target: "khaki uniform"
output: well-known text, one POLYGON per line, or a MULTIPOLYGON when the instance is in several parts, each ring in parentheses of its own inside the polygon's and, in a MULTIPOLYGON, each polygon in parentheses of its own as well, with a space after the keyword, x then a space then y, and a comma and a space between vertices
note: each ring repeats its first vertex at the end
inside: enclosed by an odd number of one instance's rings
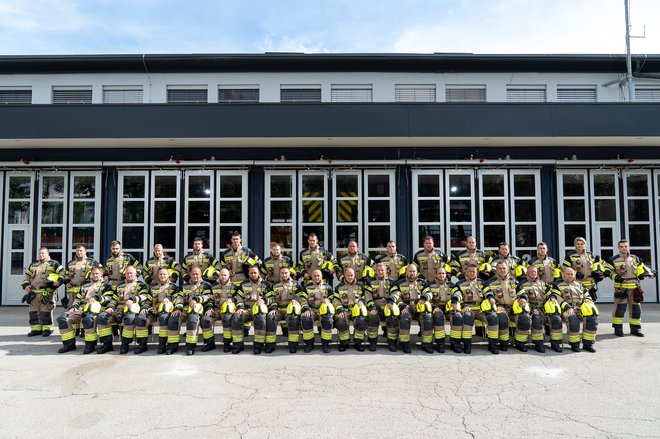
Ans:
POLYGON ((186 347, 186 355, 193 355, 198 339, 198 333, 201 317, 205 312, 214 308, 212 288, 211 284, 203 280, 201 280, 194 284, 189 283, 184 284, 179 294, 174 297, 174 310, 182 312, 177 316, 171 315, 168 321, 168 340, 166 354, 170 354, 176 352, 180 339, 180 327, 184 322, 186 325, 186 335, 185 339, 186 347), (192 300, 202 305, 201 311, 194 309, 191 305, 192 300))
POLYGON ((431 280, 435 279, 437 269, 441 267, 445 268, 449 274, 451 271, 451 267, 449 266, 450 260, 443 252, 434 249, 430 252, 426 252, 423 248, 415 254, 413 258, 413 264, 417 266, 420 276, 427 280, 431 280))
POLYGON ((498 326, 490 325, 487 327, 488 337, 491 338, 497 336, 500 342, 499 350, 507 350, 507 346, 510 339, 510 327, 515 328, 516 324, 516 316, 513 311, 513 304, 517 297, 517 282, 511 275, 503 279, 497 276, 487 283, 483 293, 487 298, 490 294, 494 297, 497 308, 490 311, 497 313, 498 321, 498 326))
POLYGON ((201 251, 200 253, 196 253, 193 251, 186 255, 181 266, 181 275, 184 282, 190 282, 190 272, 193 267, 199 267, 203 275, 203 279, 208 282, 211 279, 206 275, 207 269, 211 268, 215 269, 218 264, 218 260, 211 254, 207 251, 201 251))
POLYGON ((156 285, 158 281, 158 273, 161 268, 166 268, 170 274, 170 280, 175 283, 177 282, 180 274, 178 264, 172 257, 167 256, 163 256, 160 258, 153 257, 147 260, 148 261, 144 264, 142 276, 145 282, 149 285, 156 285))
POLYGON ((138 277, 141 273, 140 264, 132 255, 121 252, 119 256, 116 257, 112 256, 106 259, 104 266, 104 276, 106 276, 108 281, 115 287, 124 282, 124 271, 127 266, 132 266, 136 269, 138 277))
MULTIPOLYGON (((412 320, 417 319, 422 332, 422 344, 425 349, 432 345, 433 337, 433 328, 430 309, 426 309, 422 311, 418 310, 417 305, 425 294, 431 299, 431 296, 427 281, 420 277, 410 282, 407 278, 403 278, 394 284, 391 294, 391 298, 401 311, 399 316, 388 316, 388 344, 391 350, 393 346, 396 350, 396 339, 401 344, 402 348, 405 353, 411 353, 410 331, 412 320), (408 313, 404 312, 404 308, 408 310, 408 313)), ((424 259, 422 260, 431 263, 431 259, 424 259)))
POLYGON ((159 345, 158 352, 163 353, 166 347, 168 336, 168 323, 171 312, 167 312, 162 306, 164 299, 168 299, 173 305, 175 297, 180 293, 178 286, 170 280, 164 284, 157 283, 149 287, 152 298, 152 305, 145 315, 141 315, 137 316, 135 321, 136 329, 136 336, 138 344, 146 347, 149 333, 148 328, 158 322, 159 328, 158 334, 159 340, 159 345))
POLYGON ((605 265, 605 274, 612 278, 614 282, 614 299, 612 316, 612 326, 619 331, 619 335, 623 334, 622 330, 626 309, 630 307, 629 325, 632 333, 640 334, 641 326, 641 306, 640 297, 633 294, 634 290, 639 289, 641 279, 652 275, 651 269, 647 267, 639 257, 629 254, 618 254, 609 259, 605 265))
POLYGON ((315 284, 311 281, 304 285, 303 289, 300 294, 301 314, 301 322, 303 337, 307 351, 313 349, 314 338, 314 334, 313 330, 315 321, 320 330, 322 343, 325 350, 329 351, 329 345, 332 339, 333 317, 332 309, 328 310, 326 306, 322 306, 326 299, 331 299, 334 293, 331 287, 323 281, 319 284, 315 284), (305 317, 306 310, 311 312, 311 317, 305 317))
POLYGON ((50 259, 42 263, 38 261, 31 264, 25 272, 24 279, 21 286, 24 290, 29 286, 31 289, 30 293, 24 296, 24 301, 28 301, 29 322, 31 330, 30 335, 37 335, 39 334, 50 335, 53 322, 53 313, 56 298, 54 294, 55 289, 52 281, 47 280, 51 274, 58 281, 62 281, 63 267, 55 260, 50 259))
POLYGON ((487 313, 482 310, 482 302, 488 298, 484 293, 486 286, 485 282, 479 278, 472 279, 465 279, 457 284, 455 292, 456 297, 460 306, 460 312, 452 312, 450 338, 452 345, 452 350, 458 353, 462 351, 466 353, 471 353, 472 339, 472 329, 475 325, 475 321, 480 323, 481 335, 488 339, 489 346, 489 350, 494 353, 498 350, 497 346, 498 338, 498 319, 495 313, 487 313), (483 333, 484 324, 497 329, 493 332, 483 333))
POLYGON ((224 351, 228 353, 231 349, 232 336, 231 321, 235 308, 235 298, 238 288, 234 283, 229 280, 225 285, 220 282, 212 283, 212 289, 214 308, 210 316, 204 316, 201 320, 202 332, 205 345, 214 343, 215 336, 214 332, 215 322, 222 321, 224 351), (234 304, 234 307, 228 306, 227 303, 230 298, 234 304))
POLYGON ((149 309, 152 304, 152 296, 146 283, 140 280, 136 280, 130 283, 125 282, 117 286, 113 299, 107 304, 106 308, 97 318, 99 340, 104 346, 102 351, 112 350, 112 325, 123 325, 121 336, 122 353, 128 349, 128 345, 132 343, 135 333, 135 318, 140 313, 134 313, 125 305, 129 299, 140 305, 140 311, 149 309), (113 309, 112 313, 107 312, 108 309, 113 309))
POLYGON ((447 281, 440 283, 436 280, 428 286, 433 297, 431 301, 433 311, 432 317, 433 321, 433 336, 438 352, 444 352, 446 335, 445 322, 451 320, 452 301, 457 302, 454 298, 454 294, 456 286, 451 282, 447 281))
POLYGON ((296 280, 290 279, 286 282, 279 282, 274 285, 270 291, 266 293, 265 298, 269 309, 269 313, 266 320, 266 337, 265 341, 267 347, 274 348, 276 340, 276 333, 277 323, 281 324, 283 334, 287 335, 289 346, 291 353, 295 352, 300 341, 300 314, 293 309, 289 310, 289 305, 292 301, 297 300, 302 291, 302 287, 296 280))
POLYGON ((257 282, 246 280, 241 283, 237 291, 236 300, 236 307, 237 311, 241 309, 245 311, 244 313, 235 313, 232 318, 232 336, 235 350, 237 347, 242 351, 244 344, 244 338, 249 330, 251 323, 254 322, 254 352, 258 354, 264 346, 266 334, 266 319, 267 307, 264 305, 265 310, 255 307, 258 300, 264 298, 271 288, 269 283, 260 278, 257 282))
POLYGON ((336 264, 337 270, 337 277, 339 281, 344 282, 344 271, 348 268, 352 268, 355 273, 355 278, 359 283, 364 278, 373 276, 373 262, 371 258, 362 253, 357 253, 353 255, 348 254, 340 258, 336 264))
POLYGON ((391 290, 395 283, 393 279, 387 277, 383 279, 373 278, 369 279, 364 285, 364 295, 366 307, 369 312, 367 319, 367 335, 370 346, 370 350, 375 350, 378 334, 378 329, 381 325, 385 330, 385 308, 387 304, 387 300, 390 296, 391 290), (377 315, 372 315, 372 311, 376 311, 377 315))
POLYGON ((220 266, 229 270, 231 275, 231 280, 238 285, 247 279, 248 269, 253 266, 260 266, 261 262, 258 256, 248 248, 240 246, 237 249, 229 248, 220 255, 219 262, 220 266))
POLYGON ((79 260, 76 258, 68 262, 64 274, 65 279, 63 283, 72 285, 69 287, 65 287, 66 300, 62 299, 62 304, 65 309, 68 309, 72 303, 73 304, 82 285, 89 280, 89 274, 92 268, 96 267, 103 268, 103 266, 97 261, 89 257, 79 260))
POLYGON ((547 256, 542 259, 538 257, 533 258, 527 262, 527 266, 529 267, 533 266, 537 268, 538 275, 539 279, 543 280, 548 285, 556 281, 561 278, 561 270, 558 261, 551 257, 547 256))
MULTIPOLYGON (((560 314, 567 326, 568 330, 568 341, 571 347, 575 351, 579 351, 579 346, 581 338, 585 348, 592 348, 595 341, 598 322, 598 309, 593 305, 592 300, 586 288, 580 282, 576 281, 569 283, 563 281, 552 284, 549 294, 553 298, 558 302, 559 309, 554 309, 552 314, 560 314), (574 315, 568 315, 569 308, 574 311, 574 315), (580 330, 580 323, 584 324, 582 332, 580 330), (586 302, 590 305, 583 306, 586 302)), ((561 325, 558 329, 551 325, 551 341, 561 341, 561 325)))
POLYGON ((572 268, 575 272, 576 278, 592 295, 597 289, 597 281, 594 277, 594 273, 598 273, 603 274, 603 265, 599 258, 595 257, 591 252, 585 252, 581 254, 574 252, 568 254, 562 264, 562 266, 572 268))
POLYGON ((263 276, 269 283, 274 284, 280 281, 280 272, 281 268, 286 267, 290 269, 292 277, 295 277, 295 266, 291 258, 281 254, 278 258, 272 257, 272 256, 264 260, 261 268, 261 272, 263 276))
POLYGON ((472 265, 476 266, 480 277, 487 278, 491 276, 492 272, 492 267, 490 263, 491 257, 481 250, 477 249, 472 251, 465 249, 452 258, 450 265, 451 269, 451 274, 462 281, 465 277, 465 271, 468 265, 472 265))
POLYGON ((387 267, 388 277, 395 282, 399 280, 403 276, 405 276, 405 269, 409 264, 407 258, 401 254, 397 254, 392 256, 385 254, 380 256, 376 259, 376 263, 383 263, 387 267))
MULTIPOLYGON (((364 350, 362 344, 365 338, 366 324, 366 312, 362 312, 356 313, 356 306, 360 302, 364 305, 364 291, 361 284, 356 281, 351 284, 342 282, 336 286, 332 300, 333 305, 335 309, 335 326, 338 332, 339 346, 340 351, 346 350, 350 343, 350 326, 353 325, 353 339, 357 349, 364 350)), ((362 311, 367 311, 365 307, 362 311)))
POLYGON ((532 342, 536 347, 537 351, 543 352, 544 330, 544 325, 550 322, 545 316, 544 305, 549 287, 547 283, 539 277, 534 281, 526 280, 518 285, 517 295, 518 299, 523 298, 527 300, 528 306, 526 309, 516 309, 517 313, 515 339, 517 345, 527 343, 531 328, 531 338, 532 342))
POLYGON ((331 271, 335 269, 335 260, 331 253, 318 245, 317 248, 312 250, 308 248, 301 251, 299 255, 296 272, 301 279, 305 273, 311 278, 312 272, 317 269, 321 271, 325 280, 331 283, 332 279, 331 271))

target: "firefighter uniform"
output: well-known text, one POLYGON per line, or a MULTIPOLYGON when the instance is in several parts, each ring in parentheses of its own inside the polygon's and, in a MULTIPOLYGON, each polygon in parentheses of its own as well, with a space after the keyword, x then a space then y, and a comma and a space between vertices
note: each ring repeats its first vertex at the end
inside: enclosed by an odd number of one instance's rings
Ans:
POLYGON ((395 282, 399 280, 403 276, 405 276, 405 269, 409 263, 407 259, 404 255, 398 253, 392 256, 386 254, 382 255, 376 258, 376 263, 380 263, 384 264, 387 268, 388 277, 395 282))
POLYGON ((489 299, 484 295, 484 290, 486 286, 484 280, 476 276, 474 279, 467 278, 456 285, 455 293, 456 299, 460 306, 459 310, 452 312, 451 321, 450 339, 452 350, 457 353, 463 352, 467 354, 471 354, 472 340, 472 331, 476 321, 480 322, 481 326, 495 327, 495 331, 486 333, 486 337, 488 341, 488 348, 491 353, 498 354, 499 350, 497 346, 498 342, 498 318, 496 314, 492 312, 487 313, 484 309, 490 310, 490 306, 483 303, 489 299))
POLYGON ((208 351, 215 348, 215 335, 214 331, 215 323, 220 320, 222 322, 223 334, 223 347, 224 352, 230 352, 232 339, 231 319, 235 310, 235 298, 238 287, 229 279, 225 284, 219 280, 212 284, 212 290, 214 307, 211 313, 202 317, 201 324, 204 343, 203 351, 208 351))
POLYGON ((509 275, 505 278, 497 276, 489 281, 484 289, 484 294, 486 297, 491 296, 495 299, 496 305, 496 309, 492 309, 488 312, 495 312, 497 315, 497 327, 489 323, 487 330, 490 339, 496 332, 499 340, 499 350, 503 351, 507 351, 510 338, 510 326, 515 329, 516 323, 516 316, 513 311, 513 305, 517 295, 517 281, 513 276, 509 275))
POLYGON ((62 304, 63 308, 68 309, 75 300, 83 284, 89 280, 89 274, 92 268, 96 267, 103 268, 103 266, 97 261, 90 257, 86 257, 81 259, 75 258, 68 262, 64 272, 64 279, 63 284, 69 284, 72 286, 65 286, 65 297, 62 298, 62 304))
POLYGON ((202 251, 196 254, 194 251, 188 253, 185 257, 181 265, 181 276, 184 282, 190 282, 190 272, 193 267, 199 267, 203 276, 203 279, 207 282, 211 280, 203 275, 209 267, 215 268, 218 264, 218 260, 211 254, 207 251, 202 251))
POLYGON ((314 348, 314 321, 320 330, 321 336, 322 348, 324 353, 330 352, 330 344, 332 337, 334 307, 329 302, 334 293, 332 287, 323 281, 317 284, 311 281, 304 285, 300 295, 301 313, 301 322, 303 338, 305 345, 305 352, 311 352, 314 348), (303 314, 310 312, 311 316, 307 317, 303 314))
POLYGON ((353 339, 355 348, 359 351, 364 351, 364 342, 367 325, 366 319, 367 315, 367 310, 364 301, 364 290, 360 282, 355 281, 351 284, 345 282, 341 282, 336 286, 332 299, 332 303, 335 310, 335 327, 338 333, 338 349, 341 353, 346 350, 350 344, 350 326, 353 325, 353 339))
POLYGON ((265 352, 269 353, 274 350, 276 341, 276 330, 279 322, 281 325, 283 335, 287 336, 289 351, 291 353, 296 353, 300 340, 300 318, 301 308, 298 298, 302 291, 302 287, 299 282, 290 278, 287 282, 281 281, 273 285, 272 289, 265 294, 266 303, 269 309, 269 312, 266 318, 266 347, 265 352))
POLYGON ((559 263, 556 259, 548 256, 541 258, 537 256, 531 259, 527 262, 527 266, 529 267, 533 266, 537 268, 539 278, 547 284, 549 285, 561 278, 561 271, 559 263))
POLYGON ((541 279, 540 275, 534 280, 527 279, 518 284, 517 295, 517 303, 514 303, 513 310, 516 317, 516 324, 515 339, 516 347, 523 352, 527 350, 526 345, 531 331, 531 340, 534 345, 536 352, 545 353, 544 340, 544 326, 547 322, 544 312, 544 306, 549 286, 545 281, 541 279), (526 303, 522 306, 520 299, 523 299, 526 303))
POLYGON ((465 279, 465 270, 468 265, 473 265, 477 267, 479 276, 484 279, 490 278, 492 274, 492 267, 490 263, 492 258, 483 251, 478 249, 471 251, 466 249, 453 256, 450 262, 451 274, 460 280, 465 279))
POLYGON ((238 353, 244 349, 244 339, 252 322, 254 323, 254 343, 253 350, 255 354, 260 354, 264 347, 266 336, 266 316, 268 309, 265 303, 261 305, 257 303, 260 299, 264 300, 265 295, 269 292, 271 287, 269 283, 263 279, 259 278, 256 282, 248 279, 242 282, 238 288, 236 298, 236 310, 244 310, 243 313, 235 312, 231 321, 233 345, 232 353, 238 353))
POLYGON ((492 276, 494 276, 496 271, 495 267, 496 267, 498 263, 503 262, 508 266, 510 275, 516 278, 516 279, 523 278, 525 274, 525 268, 526 264, 523 260, 513 255, 509 255, 506 257, 501 256, 499 253, 495 253, 492 258, 490 262, 492 276))
POLYGON ((597 300, 597 283, 601 281, 604 277, 604 266, 599 256, 595 256, 590 252, 586 251, 582 253, 572 252, 568 254, 562 263, 562 266, 572 268, 575 272, 576 278, 588 291, 593 301, 597 300))
POLYGON ((629 324, 632 335, 643 336, 641 332, 641 303, 643 296, 640 292, 640 281, 647 277, 653 277, 654 275, 651 269, 645 265, 641 259, 635 255, 619 253, 608 260, 605 266, 605 275, 609 276, 614 282, 614 296, 612 324, 617 336, 623 336, 623 328, 624 318, 627 308, 630 307, 629 324))
POLYGON ((168 340, 165 355, 171 355, 177 351, 180 340, 180 329, 182 324, 186 323, 186 335, 185 339, 186 347, 186 355, 193 355, 198 341, 198 332, 201 318, 207 310, 212 310, 214 306, 212 288, 211 284, 201 278, 196 284, 188 283, 184 284, 179 294, 174 297, 174 310, 179 311, 178 315, 172 314, 168 320, 168 340), (195 307, 190 302, 194 300, 196 303, 195 307))
POLYGON ((344 282, 344 271, 348 268, 352 268, 355 273, 355 277, 356 281, 361 282, 364 278, 373 276, 374 274, 373 268, 374 262, 370 257, 362 253, 357 253, 354 255, 347 254, 338 260, 336 265, 337 273, 336 272, 337 278, 340 282, 344 282))
POLYGON ((178 264, 171 256, 163 256, 160 258, 153 257, 147 260, 143 267, 142 275, 145 282, 149 285, 156 285, 158 281, 158 273, 161 268, 166 268, 169 272, 171 281, 177 284, 180 273, 179 272, 178 264))
POLYGON ((295 265, 290 257, 283 255, 279 255, 277 258, 272 256, 264 260, 261 267, 261 273, 266 280, 273 285, 280 281, 280 268, 286 267, 290 269, 293 277, 295 277, 295 265))
MULTIPOLYGON (((552 284, 549 292, 550 300, 545 306, 546 313, 556 316, 561 315, 567 326, 569 344, 574 352, 580 351, 580 340, 582 339, 584 349, 591 352, 595 352, 594 346, 598 323, 598 310, 584 285, 577 281, 569 282, 562 281, 552 284), (582 333, 580 331, 580 323, 584 323, 582 333), (571 315, 567 314, 570 309, 575 312, 571 315)), ((551 342, 561 343, 561 324, 558 329, 551 321, 551 342)))
POLYGON ((239 246, 235 249, 231 247, 220 254, 219 263, 222 268, 227 268, 230 272, 232 282, 238 285, 242 282, 247 279, 247 273, 249 268, 253 266, 261 267, 261 261, 257 255, 247 247, 239 246))
POLYGON ((311 279, 312 273, 315 269, 320 269, 326 282, 332 282, 332 273, 335 268, 335 260, 331 253, 324 249, 323 247, 318 246, 314 249, 307 248, 302 250, 299 255, 296 271, 301 280, 306 272, 311 279))
POLYGON ((30 286, 30 292, 24 295, 22 301, 28 303, 29 321, 31 331, 27 335, 31 337, 38 335, 46 337, 52 334, 53 314, 56 299, 55 294, 56 284, 60 285, 63 280, 64 270, 58 261, 49 259, 42 262, 38 261, 31 264, 25 272, 24 279, 21 285, 23 291, 30 286))
POLYGON ((84 332, 85 346, 83 353, 88 354, 95 351, 98 338, 96 330, 96 319, 99 313, 104 310, 105 304, 109 303, 113 300, 114 290, 111 284, 103 280, 96 282, 88 281, 81 286, 69 309, 57 318, 57 321, 63 345, 59 352, 64 353, 75 349, 76 342, 75 337, 75 328, 82 323, 84 332), (90 299, 94 299, 97 305, 90 304, 90 299))
POLYGON ((444 353, 445 349, 446 333, 445 322, 451 320, 450 316, 453 309, 452 303, 457 304, 458 302, 454 295, 456 285, 447 280, 441 282, 436 278, 433 282, 429 284, 429 289, 432 297, 431 298, 433 327, 433 338, 436 346, 436 350, 440 353, 444 353))
POLYGON ((107 281, 111 283, 115 288, 124 281, 124 271, 128 265, 135 267, 138 277, 141 272, 139 262, 132 255, 122 252, 121 251, 118 257, 111 256, 106 259, 104 266, 104 274, 107 278, 107 281))
POLYGON ((431 280, 435 278, 436 272, 438 268, 443 267, 449 274, 451 271, 451 267, 449 266, 450 258, 441 251, 434 249, 430 252, 428 252, 424 249, 423 249, 414 254, 412 263, 417 266, 420 276, 427 280, 431 280))
POLYGON ((366 280, 363 285, 365 301, 366 306, 369 313, 367 317, 367 336, 369 344, 369 351, 375 351, 377 346, 378 329, 381 325, 386 333, 385 318, 385 309, 387 304, 387 300, 390 296, 392 287, 394 286, 395 281, 388 277, 382 278, 374 277, 366 280), (377 314, 372 314, 374 310, 377 314))
MULTIPOLYGON (((425 279, 419 277, 411 281, 406 278, 401 279, 393 286, 390 299, 400 311, 398 317, 391 313, 388 320, 388 346, 391 351, 396 351, 396 343, 397 337, 404 353, 411 353, 410 330, 413 318, 418 320, 422 336, 422 348, 429 353, 433 353, 433 325, 431 313, 432 311, 430 302, 431 296, 428 284, 425 279), (408 310, 407 314, 404 309, 408 310)), ((389 306, 386 314, 390 311, 389 306)), ((424 261, 431 261, 430 259, 424 261)))
POLYGON ((147 350, 147 344, 149 332, 148 327, 157 323, 159 327, 158 334, 158 354, 163 354, 166 348, 168 337, 168 322, 173 308, 174 298, 178 295, 179 287, 169 279, 166 283, 162 284, 159 282, 150 286, 150 294, 152 298, 152 305, 148 310, 146 314, 138 314, 135 319, 137 346, 134 353, 139 354, 147 350), (170 310, 164 303, 165 298, 170 302, 170 310))

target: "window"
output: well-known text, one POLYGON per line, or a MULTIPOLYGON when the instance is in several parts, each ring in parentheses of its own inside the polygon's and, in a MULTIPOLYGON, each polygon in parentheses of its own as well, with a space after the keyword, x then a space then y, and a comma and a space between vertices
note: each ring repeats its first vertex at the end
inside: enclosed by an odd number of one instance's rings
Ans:
POLYGON ((635 85, 635 100, 641 102, 660 102, 660 86, 644 85, 635 85))
POLYGON ((240 85, 236 86, 228 85, 220 85, 218 92, 218 103, 259 103, 259 88, 255 85, 240 85))
POLYGON ((591 85, 571 86, 569 85, 557 85, 557 102, 596 102, 596 85, 591 85))
POLYGON ((199 104, 208 102, 208 91, 206 86, 167 86, 167 103, 176 103, 199 104))
POLYGON ((0 104, 32 104, 32 91, 30 87, 0 87, 0 104))
POLYGON ((52 91, 52 104, 92 104, 92 86, 53 86, 52 91))
POLYGON ((283 103, 301 103, 308 102, 317 103, 321 102, 321 90, 320 85, 302 86, 290 85, 281 85, 280 101, 283 103))
POLYGON ((265 207, 266 215, 265 219, 266 227, 266 235, 265 249, 270 249, 273 243, 278 243, 282 248, 282 252, 295 260, 297 256, 298 247, 294 237, 294 224, 296 224, 295 191, 295 174, 290 171, 267 171, 265 183, 266 187, 266 202, 265 207))
POLYGON ((507 85, 507 102, 522 103, 533 103, 546 102, 546 85, 507 85))
POLYGON ((119 177, 118 194, 118 238, 122 243, 122 247, 124 251, 131 254, 140 261, 144 261, 146 256, 147 232, 146 226, 148 215, 147 217, 148 172, 134 171, 120 171, 119 177))
POLYGON ((366 181, 364 186, 366 191, 366 205, 364 209, 365 221, 364 219, 365 229, 366 244, 361 244, 365 252, 372 257, 386 252, 387 241, 396 239, 395 229, 394 225, 395 221, 395 176, 394 171, 382 170, 364 170, 364 177, 366 181))
POLYGON ((447 85, 445 89, 445 98, 446 102, 486 102, 486 85, 447 85))
POLYGON ((421 84, 417 85, 409 84, 395 84, 395 102, 402 102, 410 103, 417 102, 436 102, 436 86, 433 84, 421 84))
POLYGON ((372 84, 358 85, 347 85, 333 84, 331 87, 331 102, 372 102, 373 98, 372 84))
POLYGON ((103 86, 103 104, 138 104, 143 103, 143 90, 142 86, 103 86))

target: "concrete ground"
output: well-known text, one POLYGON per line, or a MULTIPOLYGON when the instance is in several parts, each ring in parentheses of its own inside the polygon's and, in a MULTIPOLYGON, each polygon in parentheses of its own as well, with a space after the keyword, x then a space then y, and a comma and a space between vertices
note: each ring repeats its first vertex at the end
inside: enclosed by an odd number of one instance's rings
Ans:
POLYGON ((61 346, 57 332, 49 338, 27 338, 27 308, 0 307, 0 438, 51 437, 212 437, 237 438, 358 437, 362 438, 439 437, 461 438, 484 437, 578 437, 583 438, 660 437, 660 304, 645 305, 643 319, 645 338, 613 336, 608 314, 612 305, 601 304, 601 317, 596 354, 571 352, 521 353, 514 349, 494 357, 479 342, 471 355, 450 353, 429 355, 417 349, 410 355, 389 352, 383 344, 375 353, 351 351, 322 354, 318 348, 312 353, 287 354, 283 338, 274 354, 255 356, 247 351, 238 355, 224 354, 221 349, 188 357, 180 351, 172 356, 157 355, 154 348, 141 355, 111 353, 83 355, 80 341, 76 352, 59 355, 56 350, 61 346))

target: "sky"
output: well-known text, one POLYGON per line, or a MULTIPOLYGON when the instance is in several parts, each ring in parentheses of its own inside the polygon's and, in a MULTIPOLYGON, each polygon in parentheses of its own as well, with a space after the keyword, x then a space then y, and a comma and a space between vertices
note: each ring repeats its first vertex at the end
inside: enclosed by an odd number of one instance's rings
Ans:
MULTIPOLYGON (((625 53, 625 29, 624 0, 288 0, 16 0, 0 0, 0 55, 126 54, 157 53, 254 53, 277 52, 332 53, 432 53, 521 54, 618 54, 625 53)), ((635 54, 660 54, 660 0, 631 0, 631 35, 646 37, 631 39, 631 51, 635 54)))

